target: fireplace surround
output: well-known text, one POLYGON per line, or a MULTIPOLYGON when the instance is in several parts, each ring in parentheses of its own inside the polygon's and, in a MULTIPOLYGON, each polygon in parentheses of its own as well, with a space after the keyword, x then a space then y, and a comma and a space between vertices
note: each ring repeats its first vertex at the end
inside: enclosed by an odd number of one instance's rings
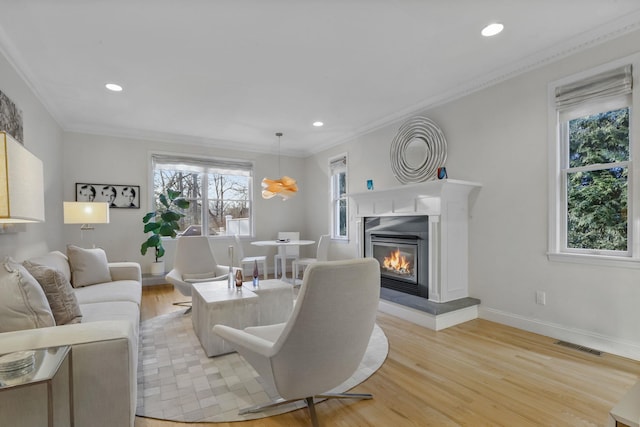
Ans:
POLYGON ((468 227, 471 207, 479 192, 481 185, 473 182, 447 179, 413 184, 382 190, 375 190, 348 194, 352 201, 350 210, 358 226, 358 248, 360 256, 370 256, 365 247, 365 226, 368 218, 419 217, 423 219, 427 230, 426 234, 427 266, 426 276, 427 296, 430 302, 443 303, 468 297, 468 227))
MULTIPOLYGON (((356 222, 358 256, 375 256, 366 247, 365 228, 379 234, 383 241, 397 237, 398 232, 391 232, 388 227, 389 223, 400 222, 400 218, 415 218, 407 223, 418 221, 428 230, 417 235, 415 230, 408 233, 420 237, 415 239, 423 243, 425 249, 419 249, 416 253, 425 269, 416 271, 416 281, 426 285, 426 295, 416 295, 385 287, 381 288, 380 310, 433 330, 439 330, 477 318, 480 300, 469 297, 468 280, 468 231, 470 211, 481 187, 479 183, 446 179, 402 186, 383 190, 374 190, 349 194, 351 219, 356 222), (367 222, 374 222, 373 227, 367 227, 367 222)), ((410 256, 409 246, 401 245, 400 255, 410 256)), ((403 282, 406 277, 391 277, 395 282, 403 282)))

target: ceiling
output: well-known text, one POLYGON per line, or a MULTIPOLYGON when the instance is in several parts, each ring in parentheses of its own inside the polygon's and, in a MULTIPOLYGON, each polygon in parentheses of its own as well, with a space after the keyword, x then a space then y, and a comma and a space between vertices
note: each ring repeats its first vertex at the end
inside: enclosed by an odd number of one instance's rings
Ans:
MULTIPOLYGON (((284 132, 281 143, 283 154, 305 156, 403 118, 420 109, 452 99, 598 43, 640 28, 640 0, 169 0, 0 0, 0 48, 64 130, 228 147, 261 152, 276 152, 278 143, 275 132, 284 132), (493 38, 483 38, 479 30, 494 20, 505 24, 505 30, 493 38), (121 93, 108 92, 103 85, 113 81, 125 87, 121 93), (311 126, 316 119, 326 123, 321 129, 311 126)), ((0 87, 10 98, 12 88, 0 87)))

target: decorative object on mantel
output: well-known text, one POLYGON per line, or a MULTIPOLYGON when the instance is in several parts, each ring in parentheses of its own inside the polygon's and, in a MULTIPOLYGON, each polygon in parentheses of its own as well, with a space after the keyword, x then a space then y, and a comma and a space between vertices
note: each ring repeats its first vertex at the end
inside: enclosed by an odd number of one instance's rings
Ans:
POLYGON ((0 224, 15 224, 37 222, 43 222, 45 218, 44 197, 44 185, 43 162, 30 152, 6 132, 0 132, 0 224))
POLYGON ((400 128, 391 145, 390 154, 392 171, 397 179, 403 184, 420 182, 435 178, 437 169, 445 164, 447 153, 447 147, 445 138, 439 127, 431 120, 425 117, 417 116, 406 121, 400 128))
POLYGON ((437 171, 437 175, 438 179, 447 179, 448 177, 446 167, 439 167, 437 171))
MULTIPOLYGON (((275 196, 280 196, 284 201, 296 194, 298 190, 296 180, 288 176, 282 176, 281 178, 274 180, 265 177, 262 181, 262 197, 265 199, 269 199, 275 196)), ((281 175, 281 164, 280 141, 283 134, 282 132, 278 132, 275 134, 278 138, 278 174, 281 175)))
POLYGON ((5 132, 13 137, 19 143, 24 144, 22 111, 18 109, 11 99, 0 90, 0 130, 5 132))
POLYGON ((144 256, 149 248, 154 248, 155 252, 155 261, 152 265, 151 269, 151 273, 155 275, 160 275, 164 274, 164 261, 159 260, 165 254, 165 250, 162 244, 161 236, 175 238, 180 228, 178 221, 185 216, 176 209, 187 209, 191 203, 181 196, 181 192, 167 189, 167 194, 160 194, 158 200, 157 210, 147 213, 143 218, 144 228, 144 233, 153 233, 141 246, 141 254, 144 256))

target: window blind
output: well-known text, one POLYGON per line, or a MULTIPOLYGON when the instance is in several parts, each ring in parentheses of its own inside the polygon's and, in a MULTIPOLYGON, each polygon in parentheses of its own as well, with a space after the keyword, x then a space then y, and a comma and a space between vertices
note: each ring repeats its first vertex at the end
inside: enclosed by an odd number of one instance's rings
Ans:
POLYGON ((334 175, 342 172, 346 172, 346 170, 347 160, 346 155, 331 160, 329 164, 330 175, 334 175))
POLYGON ((154 169, 158 168, 168 170, 175 170, 191 172, 197 172, 225 174, 247 176, 252 176, 253 164, 247 161, 220 159, 200 158, 172 156, 168 155, 152 154, 152 160, 154 169))
POLYGON ((565 85, 557 87, 555 91, 555 102, 557 110, 567 110, 588 102, 621 96, 630 95, 632 90, 632 65, 630 64, 598 74, 582 80, 565 85))

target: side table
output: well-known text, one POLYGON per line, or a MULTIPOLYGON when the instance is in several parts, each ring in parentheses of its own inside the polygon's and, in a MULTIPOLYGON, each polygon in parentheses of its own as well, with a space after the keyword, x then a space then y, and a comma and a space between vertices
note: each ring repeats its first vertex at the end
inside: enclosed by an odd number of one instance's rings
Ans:
POLYGON ((5 373, 0 377, 0 393, 8 391, 16 388, 32 386, 46 382, 47 394, 47 426, 53 427, 53 387, 52 382, 62 364, 69 358, 69 391, 69 414, 70 426, 74 426, 73 400, 72 357, 69 346, 54 347, 34 350, 34 360, 33 369, 23 375, 14 377, 9 374, 5 373))

